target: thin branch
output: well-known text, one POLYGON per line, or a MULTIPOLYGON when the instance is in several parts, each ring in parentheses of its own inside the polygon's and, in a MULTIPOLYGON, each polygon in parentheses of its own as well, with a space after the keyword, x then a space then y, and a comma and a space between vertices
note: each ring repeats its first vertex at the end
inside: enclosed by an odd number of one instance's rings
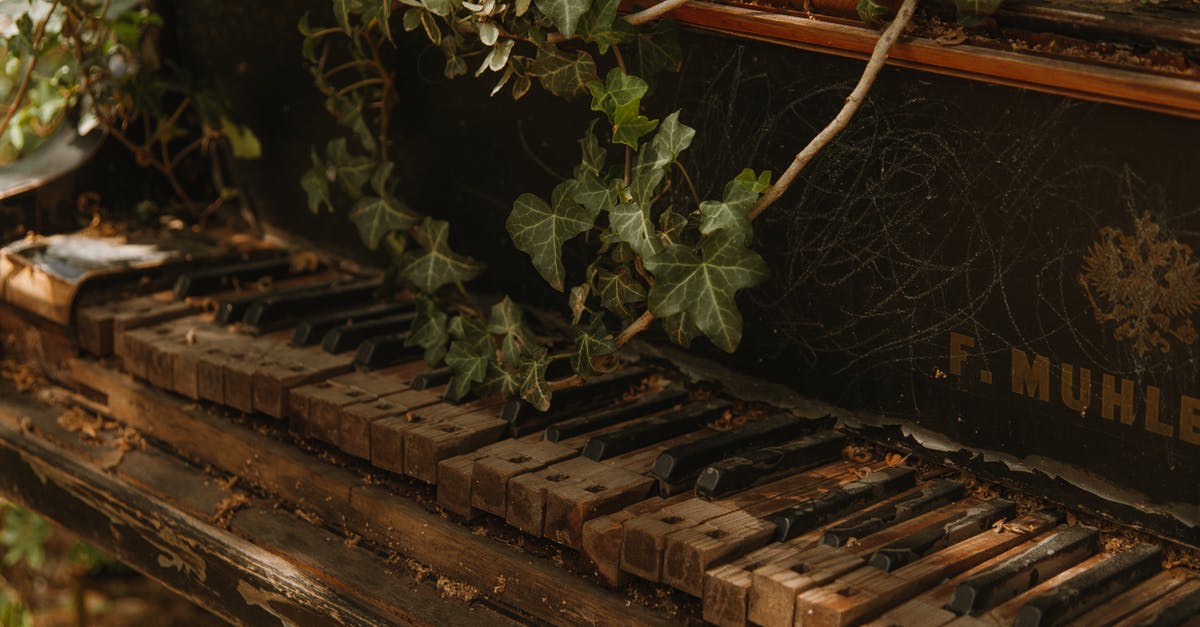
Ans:
POLYGON ((371 85, 382 84, 386 84, 386 82, 383 78, 374 77, 364 79, 348 85, 342 88, 336 92, 338 96, 343 96, 358 88, 371 85))
POLYGON ((624 346, 635 336, 648 328, 655 318, 655 317, 648 309, 626 328, 620 332, 615 339, 615 343, 617 347, 624 346))
POLYGON ((41 21, 37 25, 32 42, 32 54, 17 91, 12 101, 8 106, 4 117, 0 124, 0 133, 4 132, 24 100, 35 68, 37 64, 37 52, 43 38, 46 27, 51 16, 59 4, 59 0, 55 0, 41 21))
POLYGON ((627 15, 624 20, 630 25, 637 26, 656 19, 688 3, 691 0, 664 0, 657 4, 641 11, 627 15))
POLYGON ((700 198, 693 183, 689 174, 682 164, 677 160, 672 163, 680 170, 694 200, 698 206, 701 202, 700 198))
POLYGON ((768 207, 779 199, 809 162, 846 127, 857 111, 884 65, 890 49, 899 38, 911 20, 917 5, 917 0, 904 0, 895 18, 881 35, 857 84, 834 119, 801 150, 777 182, 766 191, 749 215, 749 220, 754 220, 768 207))

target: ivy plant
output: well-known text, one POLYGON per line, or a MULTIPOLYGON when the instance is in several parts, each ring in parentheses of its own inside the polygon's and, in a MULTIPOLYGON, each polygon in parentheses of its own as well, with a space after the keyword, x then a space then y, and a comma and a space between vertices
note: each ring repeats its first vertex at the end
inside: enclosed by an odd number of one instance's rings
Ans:
MULTIPOLYGON (((391 274, 417 291, 416 317, 406 342, 422 349, 429 364, 445 363, 453 372, 447 394, 453 401, 469 395, 518 395, 539 409, 548 409, 552 390, 605 371, 619 348, 657 321, 670 340, 687 347, 700 335, 722 350, 733 352, 742 340, 743 322, 736 303, 737 292, 765 281, 769 268, 753 248, 753 220, 785 191, 802 167, 847 123, 915 10, 915 0, 905 0, 840 115, 804 149, 774 185, 770 173, 745 169, 726 184, 720 198, 700 199, 680 158, 691 145, 696 132, 681 121, 681 110, 656 120, 643 109, 649 78, 678 64, 679 46, 669 21, 649 22, 688 0, 668 0, 632 16, 618 17, 618 0, 332 0, 336 25, 317 27, 302 19, 303 52, 329 111, 348 131, 311 154, 312 167, 300 178, 311 210, 347 210, 369 249, 385 248, 392 256, 391 274), (418 213, 397 197, 388 154, 389 118, 399 95, 380 51, 394 40, 397 20, 404 31, 419 31, 443 53, 445 77, 494 75, 493 96, 508 88, 513 98, 520 99, 536 84, 567 101, 586 103, 597 116, 579 141, 580 158, 571 175, 546 194, 524 193, 515 199, 505 225, 511 239, 549 286, 565 294, 572 324, 571 340, 552 347, 532 333, 520 308, 507 296, 490 307, 479 307, 463 285, 482 271, 482 265, 449 249, 449 224, 418 213), (566 268, 562 248, 576 240, 591 252, 586 268, 566 268), (608 55, 616 67, 599 77, 597 58, 608 55), (571 372, 553 382, 546 378, 551 371, 571 372)), ((863 16, 877 21, 887 14, 881 9, 863 16)))

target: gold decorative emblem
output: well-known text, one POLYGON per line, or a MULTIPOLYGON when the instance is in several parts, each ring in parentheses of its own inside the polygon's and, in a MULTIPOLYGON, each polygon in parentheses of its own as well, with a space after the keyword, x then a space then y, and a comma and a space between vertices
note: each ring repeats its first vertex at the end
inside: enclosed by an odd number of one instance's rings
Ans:
POLYGON ((1161 235, 1159 226, 1146 214, 1135 221, 1132 235, 1111 227, 1104 227, 1084 258, 1079 282, 1091 303, 1096 320, 1105 327, 1115 323, 1114 336, 1118 341, 1132 340, 1134 349, 1140 356, 1157 347, 1164 354, 1171 349, 1170 337, 1189 346, 1198 338, 1190 317, 1200 303, 1200 264, 1194 260, 1189 246, 1161 235))

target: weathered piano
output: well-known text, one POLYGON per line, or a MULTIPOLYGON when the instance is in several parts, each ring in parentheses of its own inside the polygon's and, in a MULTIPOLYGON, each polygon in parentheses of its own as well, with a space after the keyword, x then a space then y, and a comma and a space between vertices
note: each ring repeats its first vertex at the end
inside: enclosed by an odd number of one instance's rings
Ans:
MULTIPOLYGON (((741 352, 720 362, 649 341, 632 344, 618 370, 557 393, 549 412, 498 399, 442 400, 448 373, 427 367, 403 341, 414 307, 408 294, 380 294, 380 273, 365 265, 220 233, 137 242, 63 237, 20 241, 0 257, 0 319, 10 380, 0 388, 0 491, 79 533, 230 621, 258 624, 709 622, 722 625, 1180 625, 1200 621, 1200 410, 1192 316, 1200 298, 1200 277, 1191 249, 1200 197, 1200 87, 1195 66, 1200 19, 1188 12, 1177 22, 1049 5, 1015 5, 999 17, 1013 28, 1056 29, 1184 59, 1182 69, 1136 69, 918 37, 901 44, 871 101, 757 236, 775 276, 744 299, 750 324, 741 352), (82 241, 101 253, 108 266, 72 257, 82 241)), ((696 2, 678 13, 686 23, 771 43, 693 32, 681 76, 658 87, 656 99, 686 104, 696 118, 699 186, 714 187, 731 163, 779 163, 837 104, 860 63, 778 45, 859 56, 872 33, 826 10, 824 17, 696 2)), ((463 244, 498 267, 524 268, 524 259, 498 244, 508 201, 531 181, 524 147, 539 146, 543 163, 572 148, 537 109, 516 113, 500 101, 462 116, 460 96, 479 87, 463 83, 426 85, 425 125, 406 130, 415 155, 408 198, 451 191, 477 228, 463 244), (484 142, 512 149, 512 159, 463 182, 438 160, 484 142)), ((283 185, 304 168, 308 98, 287 99, 304 81, 264 66, 230 72, 273 24, 292 33, 291 3, 227 28, 220 43, 205 36, 205 17, 231 3, 184 2, 173 8, 196 67, 262 110, 252 125, 280 153, 239 173, 268 220, 311 236, 329 227, 322 216, 296 215, 299 191, 283 185), (274 87, 279 110, 262 109, 260 90, 274 87)), ((484 280, 535 305, 553 303, 514 270, 484 280)), ((536 316, 538 334, 562 333, 551 312, 536 316)))

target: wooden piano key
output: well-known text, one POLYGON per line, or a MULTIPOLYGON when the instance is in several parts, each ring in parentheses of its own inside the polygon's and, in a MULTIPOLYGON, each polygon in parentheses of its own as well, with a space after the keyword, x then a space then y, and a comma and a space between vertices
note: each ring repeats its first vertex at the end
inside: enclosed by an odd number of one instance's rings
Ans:
POLYGON ((666 499, 654 496, 616 512, 591 519, 584 524, 581 535, 581 548, 596 567, 597 573, 605 583, 611 587, 616 587, 625 583, 628 577, 620 568, 620 559, 623 535, 623 526, 626 521, 643 515, 650 514, 690 498, 690 495, 682 494, 666 499))
POLYGON ((882 529, 958 500, 962 497, 966 487, 960 482, 938 479, 925 484, 908 496, 872 508, 839 524, 828 527, 822 536, 821 543, 831 546, 842 546, 852 539, 862 538, 882 529))
POLYGON ((114 348, 116 356, 121 360, 123 368, 130 374, 140 379, 147 379, 148 366, 153 344, 162 334, 170 332, 159 328, 142 328, 129 331, 120 335, 114 348))
POLYGON ((889 573, 870 567, 861 568, 843 576, 828 585, 806 591, 796 597, 795 618, 803 617, 803 624, 825 627, 848 625, 865 621, 901 603, 937 582, 967 570, 1020 544, 1054 525, 1060 518, 1055 514, 1039 512, 1022 516, 997 531, 983 532, 889 573))
POLYGON ((939 525, 933 525, 926 529, 881 548, 870 557, 869 564, 873 567, 890 572, 932 553, 976 534, 991 527, 995 522, 1012 516, 1016 511, 1014 502, 1003 499, 992 499, 959 514, 949 517, 939 525))
POLYGON ((1147 544, 1139 544, 1108 559, 1064 582, 1053 590, 1049 590, 1029 600, 1019 611, 1014 622, 1015 627, 1033 627, 1045 625, 1059 624, 1076 617, 1125 589, 1153 575, 1161 569, 1162 551, 1159 546, 1147 544))
POLYGON ((486 413, 474 412, 449 418, 437 424, 425 424, 408 431, 404 437, 404 464, 405 474, 430 484, 436 484, 438 464, 441 460, 468 452, 498 440, 504 433, 508 423, 496 416, 494 410, 486 413))
POLYGON ((771 521, 776 527, 775 537, 777 541, 784 541, 865 506, 878 502, 883 498, 911 488, 915 484, 916 473, 913 469, 905 467, 892 467, 876 471, 811 500, 792 507, 771 517, 771 521))
POLYGON ((321 312, 367 305, 374 301, 377 292, 382 284, 376 279, 348 283, 332 284, 309 290, 271 292, 249 304, 241 321, 245 324, 260 330, 273 329, 282 324, 292 324, 299 318, 321 312))
POLYGON ((107 356, 115 351, 117 339, 122 333, 193 314, 197 309, 188 303, 172 300, 167 292, 131 298, 80 308, 75 317, 76 336, 81 347, 96 356, 107 356))
POLYGON ((1011 626, 1020 610, 1029 600, 1047 591, 1055 588, 1078 575, 1083 573, 1113 556, 1113 554, 1105 552, 1094 555, 1070 567, 1011 599, 984 613, 977 616, 969 615, 963 615, 947 624, 962 627, 989 625, 1002 625, 1006 627, 1011 626))
MULTIPOLYGON (((724 515, 707 520, 696 526, 670 535, 667 539, 663 560, 663 583, 697 596, 702 595, 704 572, 720 562, 767 544, 776 533, 775 525, 766 519, 771 515, 793 506, 796 502, 809 503, 821 501, 823 496, 809 489, 774 495, 724 515)), ((872 494, 876 502, 902 491, 907 480, 880 481, 877 485, 880 489, 872 494)), ((905 469, 894 467, 873 472, 869 477, 891 474, 897 479, 906 475, 905 469)), ((825 522, 850 513, 851 510, 836 508, 820 518, 825 522)), ((844 484, 830 492, 836 492, 852 484, 844 484)), ((780 485, 776 481, 768 486, 780 485)), ((809 530, 816 531, 815 526, 809 530)))
POLYGON ((359 345, 354 357, 354 361, 357 367, 369 370, 379 369, 405 362, 419 359, 423 352, 420 347, 406 345, 407 333, 393 333, 369 338, 359 345))
POLYGON ((756 483, 766 482, 781 474, 798 472, 838 458, 845 443, 845 436, 835 431, 825 431, 781 445, 753 450, 721 461, 707 467, 702 471, 696 483, 696 495, 706 498, 716 498, 743 490, 756 483))
POLYGON ((339 447, 346 453, 365 459, 370 459, 372 427, 373 423, 388 417, 405 415, 409 412, 420 411, 442 402, 439 398, 424 391, 409 390, 380 397, 374 401, 343 407, 339 413, 339 447))
POLYGON ((453 373, 452 369, 443 367, 438 369, 431 370, 418 375, 414 378, 411 384, 412 389, 417 390, 424 390, 448 384, 451 378, 453 373))
MULTIPOLYGON (((798 537, 785 544, 796 547, 793 553, 768 562, 752 573, 753 584, 747 600, 747 616, 754 622, 760 624, 792 624, 795 607, 795 598, 802 591, 828 584, 838 577, 866 565, 868 557, 879 548, 934 525, 941 525, 946 517, 965 511, 981 503, 976 499, 968 499, 925 513, 857 539, 854 543, 837 547, 836 552, 818 551, 809 540, 825 535, 819 530, 798 537), (854 558, 833 562, 827 561, 829 555, 848 555, 854 558)), ((834 549, 828 545, 822 545, 829 549, 834 549)))
POLYGON ((1039 582, 1092 555, 1098 550, 1098 532, 1094 529, 1076 525, 1060 531, 1026 549, 1020 554, 959 583, 946 607, 959 614, 977 613, 995 606, 1013 597, 1039 582))
MULTIPOLYGON (((442 460, 438 465, 437 494, 439 506, 469 520, 484 513, 475 504, 475 491, 477 487, 475 480, 476 463, 493 458, 508 459, 520 453, 522 446, 540 444, 540 435, 524 436, 524 438, 504 440, 484 446, 475 451, 442 460)), ((503 495, 499 505, 503 510, 503 495)))
POLYGON ((538 411, 522 399, 509 400, 502 408, 500 416, 511 424, 509 431, 511 435, 518 436, 542 430, 549 426, 591 410, 601 409, 619 402, 631 388, 640 384, 652 373, 649 369, 637 366, 626 366, 615 371, 590 378, 578 385, 557 391, 551 408, 544 412, 538 411))
POLYGON ((545 436, 548 441, 555 442, 588 435, 602 429, 627 421, 632 418, 644 416, 673 407, 679 406, 687 400, 687 391, 682 386, 672 385, 662 390, 648 393, 628 403, 584 413, 546 427, 545 436))
MULTIPOLYGON (((1092 626, 1101 627, 1117 623, 1150 606, 1161 607, 1167 604, 1164 600, 1171 592, 1190 582, 1197 584, 1200 582, 1195 580, 1196 574, 1181 568, 1174 568, 1159 573, 1117 595, 1089 611, 1078 616, 1069 623, 1073 627, 1085 627, 1092 626)), ((1193 610, 1200 613, 1200 603, 1193 610)))
POLYGON ((341 407, 377 400, 377 396, 355 386, 341 384, 335 380, 302 386, 289 393, 289 406, 293 408, 289 421, 292 431, 302 436, 315 438, 335 445, 340 435, 340 417, 338 413, 341 407))
POLYGON ((356 350, 364 341, 377 336, 406 332, 411 326, 412 321, 416 315, 412 313, 404 313, 365 321, 358 321, 333 328, 322 338, 321 347, 325 353, 336 354, 356 350))
POLYGON ((596 461, 600 461, 635 450, 644 446, 693 431, 718 417, 728 406, 720 403, 701 403, 691 405, 677 411, 646 419, 626 428, 595 436, 589 439, 582 452, 583 456, 596 461))
POLYGON ((733 512, 777 492, 781 489, 786 492, 803 489, 806 494, 821 489, 829 489, 853 476, 847 462, 837 462, 803 473, 719 500, 709 501, 694 497, 648 516, 643 516, 626 523, 623 536, 621 568, 626 571, 653 582, 662 581, 664 555, 668 536, 700 524, 710 519, 733 512))
POLYGON ((544 527, 545 515, 545 494, 547 489, 555 484, 580 474, 584 475, 597 469, 597 462, 580 457, 575 457, 547 467, 537 472, 523 474, 510 480, 508 484, 508 495, 506 501, 506 520, 510 525, 528 533, 540 536, 544 527))
POLYGON ((223 265, 181 274, 176 280, 173 290, 173 296, 177 299, 209 295, 216 293, 235 289, 241 285, 248 285, 260 281, 265 278, 274 279, 285 277, 292 273, 292 262, 289 257, 281 256, 274 258, 223 265))
MULTIPOLYGON (((457 404, 439 402, 400 416, 392 416, 381 418, 370 423, 371 455, 372 465, 401 474, 408 474, 405 457, 407 453, 407 436, 413 430, 439 424, 456 416, 487 408, 487 404, 476 402, 457 404)), ((433 463, 431 472, 436 476, 437 460, 433 463)))
POLYGON ((781 543, 775 543, 742 556, 732 561, 709 570, 705 576, 702 609, 704 620, 720 627, 740 627, 747 623, 747 599, 753 580, 752 573, 767 561, 792 553, 794 547, 781 543))
POLYGON ((711 434, 712 430, 702 429, 600 462, 584 458, 578 458, 593 463, 591 467, 567 480, 556 482, 544 490, 543 536, 576 549, 580 547, 583 523, 592 518, 610 513, 647 498, 655 487, 655 480, 647 474, 654 460, 663 448, 694 441, 711 434))
POLYGON ((1179 625, 1185 627, 1195 627, 1200 616, 1200 580, 1193 578, 1150 604, 1114 623, 1114 627, 1144 627, 1149 626, 1160 627, 1179 625))
POLYGON ((566 444, 541 440, 539 433, 522 439, 507 440, 491 445, 487 455, 475 460, 471 473, 470 502, 474 508, 502 517, 506 516, 507 484, 513 477, 535 471, 577 455, 580 448, 566 444))
POLYGON ((298 350, 281 344, 259 364, 253 375, 253 409, 275 418, 284 418, 288 395, 292 389, 311 382, 324 380, 350 370, 353 366, 348 358, 328 355, 314 351, 298 350))
POLYGON ((410 300, 403 302, 388 302, 349 309, 342 309, 332 312, 310 316, 300 320, 294 327, 291 342, 293 346, 304 347, 320 344, 327 333, 336 328, 348 324, 359 323, 411 312, 414 305, 410 300))

